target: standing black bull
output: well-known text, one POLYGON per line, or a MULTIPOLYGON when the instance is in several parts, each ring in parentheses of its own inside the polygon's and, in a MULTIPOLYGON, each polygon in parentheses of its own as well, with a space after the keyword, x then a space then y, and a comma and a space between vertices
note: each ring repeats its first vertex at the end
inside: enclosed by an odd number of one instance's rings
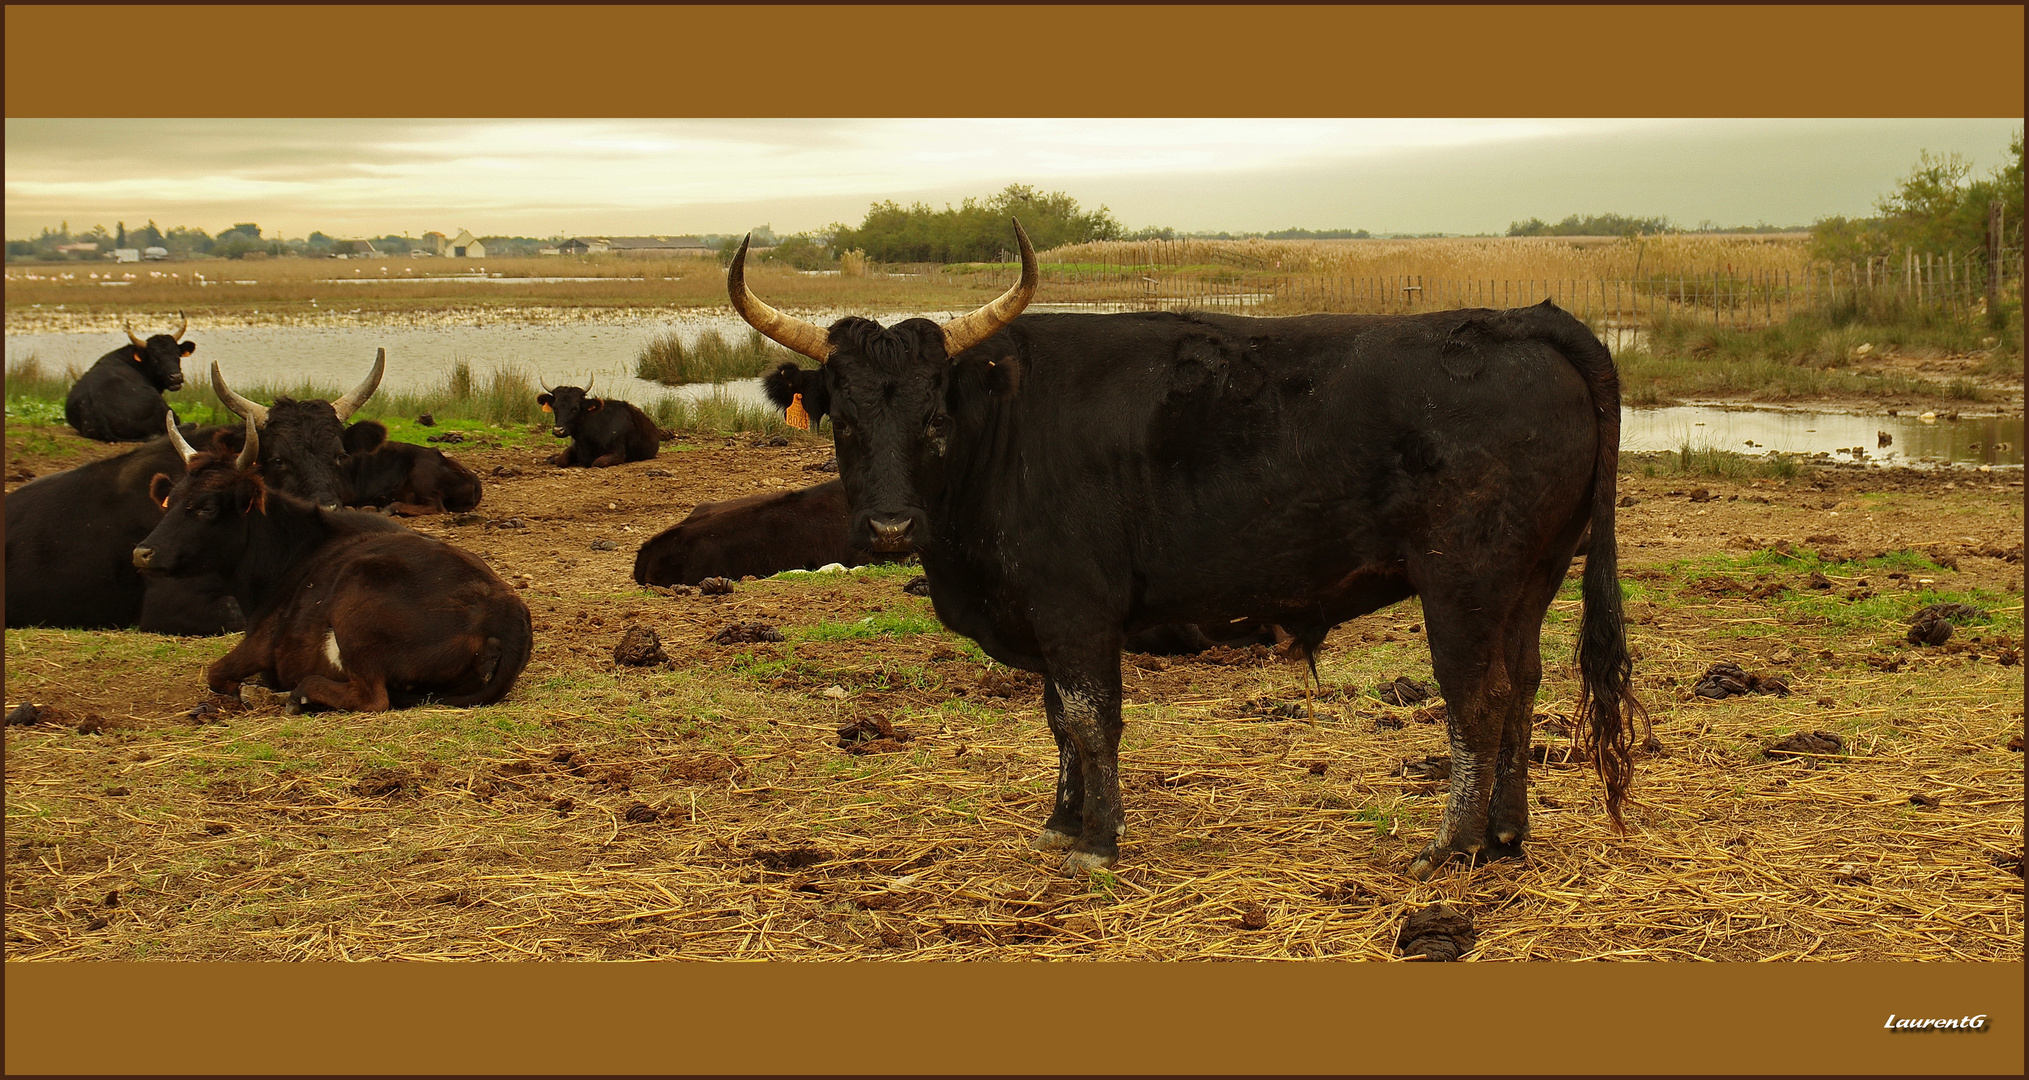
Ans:
POLYGON ((538 403, 554 416, 553 435, 572 440, 569 447, 549 459, 558 467, 581 466, 602 468, 626 462, 653 459, 659 451, 661 430, 641 409, 625 401, 589 397, 594 375, 584 388, 565 386, 551 387, 538 397, 538 403))
POLYGON ((188 327, 188 317, 183 315, 182 327, 174 334, 156 334, 144 341, 129 326, 126 331, 131 343, 103 356, 74 383, 67 395, 65 413, 67 423, 85 438, 107 442, 145 441, 161 435, 169 408, 162 393, 183 388, 182 358, 195 352, 195 343, 181 340, 188 327))
MULTIPOLYGON (((5 496, 6 624, 80 628, 138 627, 151 632, 192 635, 228 632, 243 628, 240 610, 220 583, 187 579, 146 581, 132 568, 131 550, 160 520, 164 510, 148 491, 153 475, 181 475, 182 463, 170 441, 160 440, 113 457, 34 480, 5 496)), ((215 392, 234 412, 253 421, 262 435, 258 449, 268 486, 334 508, 345 501, 347 455, 341 441, 344 421, 373 394, 384 372, 385 353, 382 349, 365 381, 335 402, 278 400, 265 408, 230 391, 216 363, 210 368, 215 392)), ((241 436, 235 428, 192 428, 186 438, 205 447, 220 433, 237 449, 241 436)))
POLYGON ((1034 845, 1067 851, 1071 874, 1114 864, 1124 826, 1116 755, 1121 734, 1119 650, 1126 633, 1167 622, 1221 623, 1242 616, 1283 625, 1301 640, 1318 641, 1331 626, 1419 594, 1435 671, 1449 709, 1451 794, 1435 836, 1409 869, 1425 877, 1455 854, 1518 855, 1529 830, 1526 785, 1542 621, 1588 522, 1594 537, 1583 581, 1580 724, 1606 786, 1608 815, 1616 826, 1631 771, 1630 679, 1612 542, 1618 435, 1618 377, 1608 352, 1578 321, 1553 306, 1401 316, 1313 316, 1272 319, 1187 313, 1018 316, 1038 281, 1033 251, 1018 226, 1023 280, 985 308, 942 325, 916 318, 888 327, 850 316, 824 330, 763 305, 743 284, 744 245, 728 272, 731 302, 757 330, 824 365, 810 373, 785 363, 764 381, 778 405, 799 392, 812 417, 829 413, 858 542, 878 550, 919 552, 939 618, 1005 664, 1045 673, 1045 709, 1061 755, 1055 806, 1034 845))

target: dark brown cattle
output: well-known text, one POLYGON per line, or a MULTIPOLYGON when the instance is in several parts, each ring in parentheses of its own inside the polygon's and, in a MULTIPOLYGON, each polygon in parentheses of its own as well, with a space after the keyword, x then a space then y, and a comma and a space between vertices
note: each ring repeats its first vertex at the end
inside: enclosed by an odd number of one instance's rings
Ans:
POLYGON ((893 561, 854 548, 848 541, 849 513, 842 482, 835 480, 800 490, 754 495, 699 505, 685 520, 650 539, 637 553, 633 578, 642 585, 694 585, 708 577, 740 578, 747 575, 763 577, 793 569, 813 570, 834 562, 853 567, 876 561, 893 561))
POLYGON ((289 692, 291 705, 378 711, 427 701, 468 707, 504 698, 528 660, 533 642, 530 614, 513 590, 472 554, 405 530, 389 531, 386 520, 352 511, 331 511, 267 488, 256 465, 258 435, 248 420, 245 449, 236 459, 220 440, 209 453, 198 453, 173 434, 187 469, 178 482, 159 476, 152 488, 167 505, 163 520, 133 551, 133 564, 144 573, 170 577, 221 576, 246 613, 249 627, 241 643, 206 669, 206 682, 214 692, 231 693, 252 676, 289 692))
POLYGON ((622 400, 590 397, 591 378, 585 387, 559 386, 546 389, 537 399, 542 409, 554 415, 553 435, 572 440, 569 446, 549 459, 559 467, 581 466, 603 468, 628 462, 652 459, 658 455, 662 429, 639 408, 622 400))
POLYGON ((350 484, 349 507, 380 507, 395 515, 414 516, 469 511, 481 503, 482 482, 468 467, 434 448, 385 440, 386 427, 375 421, 362 421, 346 428, 343 444, 348 452, 347 474, 350 484))

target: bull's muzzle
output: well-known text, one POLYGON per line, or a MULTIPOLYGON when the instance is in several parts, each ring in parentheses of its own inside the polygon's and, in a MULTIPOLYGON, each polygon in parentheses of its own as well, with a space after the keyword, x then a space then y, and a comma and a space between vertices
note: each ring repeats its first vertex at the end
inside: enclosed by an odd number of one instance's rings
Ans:
POLYGON ((133 549, 131 557, 134 567, 139 570, 153 570, 154 548, 146 546, 138 546, 133 549))
POLYGON ((566 438, 570 437, 570 432, 566 429, 561 427, 553 428, 553 435, 558 438, 566 438))
POLYGON ((872 537, 873 550, 884 552, 903 552, 911 550, 914 519, 909 517, 889 518, 869 517, 868 524, 872 537))

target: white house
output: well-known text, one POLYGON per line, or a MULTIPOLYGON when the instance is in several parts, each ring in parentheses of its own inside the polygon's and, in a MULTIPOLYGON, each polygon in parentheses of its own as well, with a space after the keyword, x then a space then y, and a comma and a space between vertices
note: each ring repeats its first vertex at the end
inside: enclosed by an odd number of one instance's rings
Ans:
POLYGON ((467 230, 462 230, 448 242, 446 253, 453 257, 486 258, 486 251, 482 243, 467 230))

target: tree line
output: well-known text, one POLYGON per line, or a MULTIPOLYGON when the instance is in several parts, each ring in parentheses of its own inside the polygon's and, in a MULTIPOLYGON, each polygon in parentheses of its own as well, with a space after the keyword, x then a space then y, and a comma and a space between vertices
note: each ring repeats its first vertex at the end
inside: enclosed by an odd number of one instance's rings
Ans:
POLYGON ((2004 245, 2016 250, 2021 248, 2024 199, 2022 130, 2018 129, 2012 137, 2003 163, 1984 177, 1974 177, 1972 161, 1959 154, 1934 155, 1924 150, 1910 173, 1891 190, 1876 199, 1875 215, 1863 218, 1827 217, 1812 226, 1812 255, 1835 262, 1899 256, 1906 250, 1935 254, 1985 252, 1990 209, 1997 202, 2004 208, 2004 245))

